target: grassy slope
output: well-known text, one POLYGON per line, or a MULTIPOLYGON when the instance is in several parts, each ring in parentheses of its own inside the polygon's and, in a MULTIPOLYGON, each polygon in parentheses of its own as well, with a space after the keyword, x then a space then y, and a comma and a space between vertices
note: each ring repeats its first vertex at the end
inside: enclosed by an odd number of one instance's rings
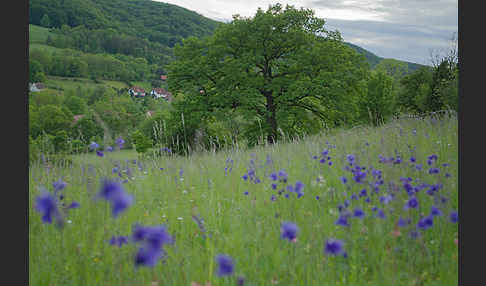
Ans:
POLYGON ((191 281, 202 283, 209 281, 214 285, 236 285, 236 275, 244 275, 248 285, 272 285, 272 280, 278 281, 278 285, 325 285, 363 285, 457 285, 458 251, 454 241, 458 233, 457 224, 448 223, 448 213, 458 208, 458 171, 457 118, 446 120, 427 120, 403 119, 379 128, 364 127, 311 137, 292 144, 280 144, 248 150, 239 150, 197 154, 188 158, 172 157, 141 160, 139 166, 131 162, 136 154, 128 151, 108 153, 102 158, 90 154, 77 157, 73 167, 44 169, 39 164, 29 168, 29 277, 32 285, 144 285, 190 285, 191 281), (359 165, 382 170, 385 183, 381 188, 380 197, 390 191, 391 183, 401 186, 400 177, 410 177, 430 184, 441 182, 444 186, 437 194, 448 198, 447 204, 439 204, 444 215, 434 218, 434 226, 415 240, 407 236, 417 222, 419 213, 427 214, 434 201, 424 190, 417 194, 420 209, 406 211, 402 208, 409 196, 401 189, 391 203, 385 206, 369 188, 371 203, 367 204, 361 199, 351 201, 350 194, 359 192, 365 185, 353 183, 349 173, 344 171, 347 154, 354 154, 359 165), (176 243, 163 247, 167 252, 166 262, 157 264, 154 269, 143 267, 136 269, 133 264, 133 256, 139 246, 131 243, 120 248, 107 244, 112 235, 130 235, 134 223, 145 225, 165 224, 176 243), (41 223, 40 215, 32 207, 40 185, 52 189, 52 183, 62 177, 68 184, 65 191, 67 204, 74 200, 80 202, 81 207, 70 211, 67 218, 71 221, 63 230, 41 223), (123 187, 135 198, 134 204, 117 218, 111 217, 109 203, 93 200, 102 177, 118 177, 111 171, 116 161, 123 170, 130 166, 132 177, 123 187), (270 187, 269 172, 283 170, 289 174, 289 184, 304 182, 304 196, 297 199, 293 193, 289 199, 279 196, 270 187), (345 228, 334 225, 338 215, 336 206, 349 198, 351 210, 360 205, 367 215, 363 220, 351 218, 351 227, 345 228), (228 278, 217 277, 214 256, 219 253, 229 254, 235 261, 235 275, 228 278), (330 237, 344 240, 348 258, 323 255, 324 241, 330 237), (280 239, 280 224, 284 221, 294 221, 299 227, 297 244, 280 239), (328 147, 327 143, 334 145, 329 154, 334 164, 330 167, 310 158, 328 147), (256 173, 263 183, 253 184, 240 178, 250 168, 251 160, 255 161, 256 173), (427 155, 438 154, 439 175, 428 175, 427 155), (191 218, 192 214, 200 214, 211 237, 206 240, 191 218), (401 154, 402 164, 383 164, 378 162, 379 154, 388 157, 401 154), (413 218, 412 226, 398 229, 395 224, 399 215, 413 218), (373 216, 372 206, 384 209, 388 218, 382 220, 373 216), (419 172, 408 159, 413 156, 426 168, 419 172), (344 175, 349 177, 348 185, 343 185, 339 179, 344 175), (392 236, 392 230, 400 230, 400 236, 392 236), (269 199, 273 193, 278 198, 274 203, 269 199), (445 168, 440 165, 447 162, 451 165, 445 168), (453 175, 449 178, 444 177, 446 172, 453 175))

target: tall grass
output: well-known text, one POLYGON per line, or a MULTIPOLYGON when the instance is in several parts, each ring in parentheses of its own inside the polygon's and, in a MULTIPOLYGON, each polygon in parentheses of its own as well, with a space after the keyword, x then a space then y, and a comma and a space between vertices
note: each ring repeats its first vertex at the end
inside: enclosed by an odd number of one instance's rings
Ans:
MULTIPOLYGON (((238 276, 245 277, 245 285, 458 285, 457 224, 449 222, 449 212, 458 209, 458 151, 457 118, 450 114, 443 117, 421 118, 403 118, 378 128, 364 127, 348 130, 339 130, 288 143, 281 143, 249 150, 237 149, 214 152, 200 152, 188 157, 170 156, 140 159, 132 152, 106 152, 104 157, 88 154, 76 157, 72 165, 46 167, 42 162, 29 167, 29 280, 32 285, 189 285, 193 282, 215 285, 236 285, 238 276), (176 243, 165 246, 166 258, 154 267, 135 267, 133 259, 138 246, 131 242, 119 247, 107 243, 112 236, 130 235, 136 222, 145 225, 165 224, 176 243), (61 229, 41 222, 40 214, 33 209, 40 185, 52 189, 52 183, 61 178, 68 184, 64 191, 66 204, 76 200, 82 207, 70 210, 65 227, 61 229), (112 218, 109 203, 95 199, 102 177, 119 177, 111 171, 116 163, 122 171, 125 191, 134 196, 134 204, 117 218, 112 218), (349 153, 355 156, 355 165, 382 171, 384 183, 377 194, 365 183, 354 183, 350 172, 344 170, 349 153), (441 183, 443 187, 431 197, 425 188, 416 194, 419 204, 417 209, 403 209, 408 197, 399 178, 413 178, 413 185, 441 183), (271 188, 270 174, 281 170, 289 174, 287 184, 304 183, 304 195, 298 199, 295 193, 277 194, 284 184, 280 182, 276 191, 271 188), (363 219, 350 217, 350 228, 334 224, 340 214, 337 207, 346 200, 350 202, 348 211, 360 206, 366 214, 363 219), (235 273, 229 277, 217 277, 215 256, 220 253, 230 255, 235 260, 235 273), (417 238, 410 237, 421 215, 427 216, 432 205, 438 206, 443 215, 435 217, 431 229, 420 230, 417 238), (329 237, 343 240, 347 257, 323 254, 324 243, 329 237), (280 238, 280 226, 283 221, 295 222, 299 228, 295 244, 280 238), (439 174, 428 174, 427 156, 437 154, 438 160, 432 164, 440 168, 439 174), (253 167, 260 184, 241 178, 253 167), (320 154, 326 148, 333 165, 319 163, 320 154), (193 214, 203 218, 206 232, 202 232, 192 218, 193 214), (398 228, 397 223, 399 216, 412 219, 410 225, 398 228), (363 189, 367 188, 370 204, 364 201, 365 197, 351 199, 363 189), (373 206, 384 210, 386 217, 382 219, 374 216, 373 206), (394 198, 387 204, 380 202, 380 197, 392 193, 394 198), (387 158, 394 157, 394 163, 379 163, 380 154, 387 158), (416 164, 423 164, 423 170, 416 170, 416 164), (345 185, 341 180, 342 176, 349 178, 345 185), (409 161, 411 155, 418 160, 414 163, 409 161), (445 203, 440 202, 441 197, 448 198, 445 203), (402 161, 397 163, 397 154, 402 161)), ((366 182, 374 182, 370 172, 366 177, 366 182)))

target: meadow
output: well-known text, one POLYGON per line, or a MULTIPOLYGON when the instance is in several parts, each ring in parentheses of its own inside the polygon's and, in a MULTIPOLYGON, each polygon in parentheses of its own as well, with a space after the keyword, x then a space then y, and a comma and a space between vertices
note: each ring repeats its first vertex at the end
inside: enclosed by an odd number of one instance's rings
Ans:
POLYGON ((458 126, 456 114, 448 114, 423 118, 401 118, 379 127, 363 126, 351 129, 328 130, 317 136, 250 149, 238 148, 216 152, 201 152, 184 158, 167 152, 160 157, 139 158, 134 151, 115 148, 101 157, 92 152, 74 157, 72 164, 51 165, 41 161, 29 166, 29 285, 192 285, 271 285, 458 285, 458 126), (162 249, 154 260, 140 259, 144 240, 139 231, 145 227, 163 226, 162 249), (50 223, 43 221, 37 198, 47 191, 56 196, 56 207, 61 208, 60 215, 50 223), (117 210, 103 195, 108 190, 103 180, 110 180, 117 190, 123 190, 124 199, 117 210), (222 268, 219 254, 228 255, 232 260, 222 268))

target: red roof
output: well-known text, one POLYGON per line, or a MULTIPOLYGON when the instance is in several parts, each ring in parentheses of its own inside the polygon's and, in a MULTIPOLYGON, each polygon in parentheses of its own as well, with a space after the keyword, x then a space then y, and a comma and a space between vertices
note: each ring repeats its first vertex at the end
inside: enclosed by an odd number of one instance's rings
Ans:
POLYGON ((160 76, 161 80, 167 80, 167 75, 162 75, 160 76))
POLYGON ((131 90, 135 91, 133 92, 138 92, 145 93, 145 90, 143 88, 134 86, 133 88, 132 86, 131 90))

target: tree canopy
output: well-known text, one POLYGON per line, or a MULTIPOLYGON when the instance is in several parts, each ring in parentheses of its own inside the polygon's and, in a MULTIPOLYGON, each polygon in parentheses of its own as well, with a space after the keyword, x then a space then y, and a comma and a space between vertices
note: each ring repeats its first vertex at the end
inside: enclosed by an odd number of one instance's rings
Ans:
POLYGON ((271 6, 265 11, 259 8, 254 17, 246 18, 235 15, 231 23, 219 26, 212 36, 201 39, 193 37, 184 40, 182 45, 176 45, 174 52, 176 59, 167 68, 170 77, 169 88, 177 94, 183 94, 184 98, 179 104, 185 112, 184 117, 197 116, 203 120, 229 112, 237 112, 253 123, 259 122, 268 142, 273 144, 279 137, 279 129, 282 124, 287 125, 289 120, 293 121, 292 127, 305 120, 318 121, 324 124, 337 125, 343 122, 354 120, 358 114, 357 97, 367 76, 368 68, 364 57, 343 43, 341 36, 337 31, 330 31, 324 28, 325 21, 315 16, 313 10, 277 4, 271 6))

